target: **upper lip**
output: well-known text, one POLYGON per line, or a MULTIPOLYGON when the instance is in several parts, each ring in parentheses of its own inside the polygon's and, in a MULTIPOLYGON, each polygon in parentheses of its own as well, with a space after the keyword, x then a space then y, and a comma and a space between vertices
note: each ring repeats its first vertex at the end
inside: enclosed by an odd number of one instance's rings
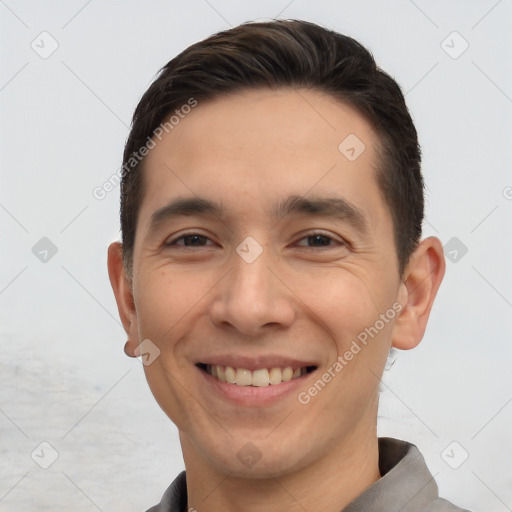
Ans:
POLYGON ((241 368, 253 371, 258 369, 267 368, 281 368, 290 367, 294 369, 311 366, 318 366, 318 364, 310 360, 301 360, 284 356, 276 355, 246 356, 238 355, 240 356, 230 355, 221 355, 205 357, 197 362, 197 364, 215 365, 222 366, 229 366, 235 368, 241 368))

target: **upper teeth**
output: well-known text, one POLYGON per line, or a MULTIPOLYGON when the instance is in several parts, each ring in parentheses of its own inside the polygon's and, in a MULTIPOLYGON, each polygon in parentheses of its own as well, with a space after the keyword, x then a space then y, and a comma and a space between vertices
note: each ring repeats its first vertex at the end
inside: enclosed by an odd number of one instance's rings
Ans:
POLYGON ((252 371, 244 368, 234 368, 229 366, 211 365, 206 365, 206 371, 211 375, 221 381, 242 386, 251 386, 263 387, 270 384, 275 385, 294 379, 308 372, 306 367, 294 369, 291 367, 280 368, 276 367, 268 369, 264 368, 252 371))

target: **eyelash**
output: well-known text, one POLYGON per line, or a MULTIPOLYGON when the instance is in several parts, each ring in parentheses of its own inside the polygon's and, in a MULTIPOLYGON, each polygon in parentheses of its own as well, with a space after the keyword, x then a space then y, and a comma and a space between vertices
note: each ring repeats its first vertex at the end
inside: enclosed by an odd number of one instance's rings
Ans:
MULTIPOLYGON (((204 235, 202 235, 199 233, 193 232, 189 232, 191 233, 187 233, 183 234, 176 238, 168 242, 164 242, 164 246, 168 247, 172 246, 176 246, 178 241, 186 238, 189 237, 197 236, 205 239, 210 240, 209 238, 204 235)), ((188 246, 182 245, 183 247, 187 247, 188 246)), ((202 247, 204 246, 199 246, 202 247)))
MULTIPOLYGON (((306 239, 317 237, 323 237, 329 240, 329 245, 311 246, 298 245, 297 243, 294 244, 295 246, 312 248, 333 248, 332 241, 342 246, 346 246, 348 244, 342 240, 337 240, 330 235, 324 232, 320 231, 314 231, 309 233, 298 240, 299 242, 306 239)), ((177 242, 186 238, 189 237, 197 236, 207 240, 212 240, 206 236, 196 232, 191 232, 183 234, 176 238, 168 242, 163 243, 165 247, 178 246, 177 242)), ((178 244, 182 247, 205 247, 204 245, 196 246, 187 246, 180 244, 178 244)))
POLYGON ((327 233, 320 231, 314 231, 311 233, 309 233, 298 240, 299 242, 305 240, 312 238, 321 237, 329 240, 329 244, 325 246, 324 245, 314 246, 301 246, 296 243, 294 244, 295 246, 313 248, 318 248, 322 249, 329 248, 334 248, 332 244, 333 242, 339 245, 346 245, 345 241, 337 240, 327 233))

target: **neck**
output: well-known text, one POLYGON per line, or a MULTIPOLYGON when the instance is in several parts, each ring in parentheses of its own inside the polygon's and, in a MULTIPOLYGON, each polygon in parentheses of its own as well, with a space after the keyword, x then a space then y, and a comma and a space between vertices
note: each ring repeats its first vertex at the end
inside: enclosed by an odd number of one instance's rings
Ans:
POLYGON ((371 485, 380 478, 378 463, 378 442, 375 429, 363 436, 359 433, 344 439, 342 444, 334 447, 324 456, 303 468, 275 477, 270 474, 268 478, 253 479, 235 476, 227 472, 218 469, 207 463, 197 452, 186 436, 180 434, 187 475, 188 510, 194 509, 198 512, 233 512, 241 510, 249 512, 268 512, 286 510, 292 512, 307 511, 339 512, 371 485))

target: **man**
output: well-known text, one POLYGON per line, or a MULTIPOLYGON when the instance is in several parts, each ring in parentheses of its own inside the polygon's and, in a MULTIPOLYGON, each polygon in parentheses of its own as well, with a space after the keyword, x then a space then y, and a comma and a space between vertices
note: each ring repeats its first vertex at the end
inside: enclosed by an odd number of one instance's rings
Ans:
POLYGON ((303 21, 279 21, 244 24, 195 44, 167 64, 139 102, 125 149, 121 198, 122 242, 109 246, 109 274, 128 341, 124 351, 133 358, 142 354, 147 381, 159 405, 179 429, 186 471, 177 477, 153 511, 357 511, 461 511, 439 497, 436 485, 416 447, 400 440, 377 439, 376 424, 380 380, 390 348, 411 349, 420 342, 445 268, 442 246, 435 237, 420 241, 423 216, 423 190, 417 134, 397 83, 377 67, 370 53, 354 40, 303 21))

